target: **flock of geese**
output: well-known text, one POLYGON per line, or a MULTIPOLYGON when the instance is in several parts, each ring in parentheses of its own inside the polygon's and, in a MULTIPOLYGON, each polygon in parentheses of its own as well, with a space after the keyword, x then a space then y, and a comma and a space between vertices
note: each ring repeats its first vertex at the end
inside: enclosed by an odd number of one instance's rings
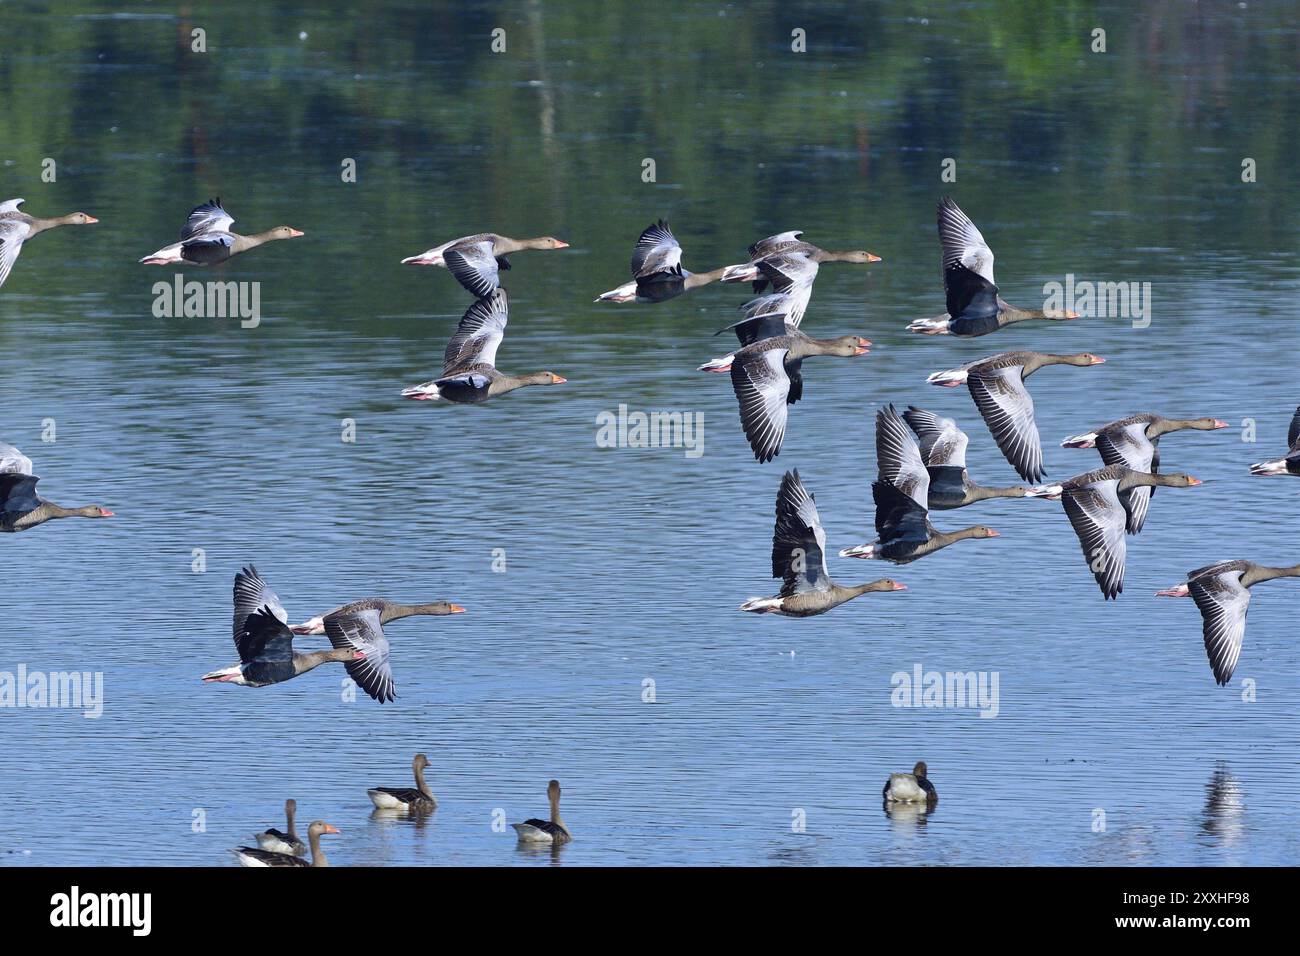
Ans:
MULTIPOLYGON (((1026 485, 995 487, 978 484, 966 470, 967 435, 953 421, 916 406, 880 408, 876 416, 877 479, 873 484, 876 540, 839 550, 839 556, 907 564, 963 540, 998 536, 983 524, 945 532, 932 526, 929 512, 953 510, 995 498, 1042 498, 1061 501, 1104 599, 1114 599, 1123 591, 1127 538, 1142 531, 1156 487, 1187 488, 1201 483, 1187 474, 1160 472, 1159 440, 1174 431, 1224 429, 1228 423, 1214 418, 1174 419, 1143 412, 1062 441, 1064 448, 1096 448, 1104 465, 1055 484, 1037 484, 1044 479, 1043 454, 1027 379, 1045 366, 1091 367, 1105 362, 1097 355, 1006 351, 929 375, 928 383, 951 389, 965 384, 998 449, 1026 485)), ((726 327, 739 341, 734 351, 698 366, 701 371, 730 374, 745 437, 758 463, 770 462, 781 452, 791 406, 805 398, 804 359, 822 356, 849 358, 868 354, 871 342, 855 334, 816 339, 801 330, 821 263, 879 263, 869 251, 825 251, 791 230, 751 244, 747 261, 696 274, 682 266, 683 249, 664 219, 643 230, 631 255, 631 280, 596 297, 601 303, 660 303, 712 283, 749 283, 755 297, 742 306, 743 319, 726 327)), ((460 614, 465 608, 445 600, 410 606, 377 598, 352 602, 290 627, 283 604, 251 564, 235 577, 233 634, 240 661, 204 675, 203 681, 259 688, 293 679, 325 663, 340 662, 359 687, 380 704, 396 698, 385 624, 411 616, 460 614), (292 647, 295 635, 324 634, 331 648, 303 653, 292 647)), ((568 244, 549 235, 525 240, 485 232, 452 240, 400 261, 404 264, 445 268, 474 298, 447 345, 440 375, 400 392, 409 399, 474 405, 526 386, 563 384, 565 379, 550 370, 508 375, 495 366, 508 318, 508 299, 500 278, 514 252, 567 249, 568 244)), ((770 571, 782 582, 778 595, 745 601, 740 610, 800 617, 818 615, 869 592, 905 590, 905 585, 888 578, 851 586, 836 584, 827 573, 825 534, 814 499, 795 469, 785 473, 778 489, 770 571)), ((994 280, 992 251, 970 218, 947 196, 936 208, 947 311, 942 316, 915 320, 906 328, 918 334, 976 337, 1028 320, 1066 321, 1080 318, 1074 311, 1022 310, 1003 301, 994 280)), ((1272 568, 1237 559, 1190 571, 1186 582, 1157 594, 1193 598, 1203 617, 1203 641, 1217 683, 1229 682, 1240 655, 1251 590, 1260 581, 1300 576, 1300 567, 1272 568)), ((304 235, 289 225, 241 236, 218 198, 193 208, 175 241, 138 260, 145 265, 210 266, 270 242, 304 235)), ((97 504, 68 509, 38 496, 31 461, 16 448, 0 441, 0 531, 19 532, 60 517, 112 518, 113 513, 97 504)), ((319 837, 339 831, 321 820, 308 827, 311 861, 294 829, 295 804, 287 802, 288 831, 269 830, 236 852, 245 865, 325 866, 319 837)), ((0 203, 0 286, 6 281, 26 241, 52 228, 99 222, 82 211, 44 220, 21 212, 22 198, 0 203)), ((414 758, 415 789, 371 789, 370 798, 378 809, 425 812, 437 805, 421 774, 428 761, 421 753, 414 758)), ((938 797, 922 762, 909 774, 892 774, 882 793, 886 802, 931 804, 938 797)), ((559 783, 550 781, 551 819, 514 824, 521 841, 563 843, 572 838, 559 817, 559 783)), ((1287 455, 1251 466, 1254 475, 1300 475, 1300 407, 1291 420, 1287 455)))

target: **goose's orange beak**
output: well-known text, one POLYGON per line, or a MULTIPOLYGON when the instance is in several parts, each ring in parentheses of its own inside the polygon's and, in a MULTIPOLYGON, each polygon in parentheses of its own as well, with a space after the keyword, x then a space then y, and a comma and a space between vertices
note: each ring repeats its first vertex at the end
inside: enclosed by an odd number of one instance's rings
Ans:
POLYGON ((1189 476, 1189 486, 1197 486, 1203 484, 1203 481, 1194 477, 1189 476))
POLYGON ((568 380, 556 374, 552 373, 552 384, 562 384, 567 382, 568 380))
POLYGON ((868 253, 867 256, 868 256, 867 261, 869 263, 874 262, 878 262, 883 261, 881 257, 868 253))
POLYGON ((323 829, 323 833, 334 834, 338 834, 342 831, 332 825, 326 824, 323 829))
POLYGON ((466 613, 466 608, 462 606, 455 604, 450 604, 451 614, 466 613))
POLYGON ((98 218, 86 214, 86 224, 94 224, 99 222, 98 218))
POLYGON ((1094 365, 1103 364, 1107 361, 1105 358, 1098 356, 1093 356, 1092 360, 1090 364, 1094 365))

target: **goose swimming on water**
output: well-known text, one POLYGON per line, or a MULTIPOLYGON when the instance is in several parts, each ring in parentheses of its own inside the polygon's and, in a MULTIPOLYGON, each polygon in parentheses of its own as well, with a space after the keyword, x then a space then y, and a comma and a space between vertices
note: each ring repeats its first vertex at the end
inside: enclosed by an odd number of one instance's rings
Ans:
POLYGON ((520 843, 561 845, 571 841, 572 835, 560 817, 559 807, 561 792, 559 781, 554 779, 549 782, 547 791, 550 808, 550 820, 531 818, 521 823, 512 824, 520 843))
POLYGON ((324 834, 336 834, 341 833, 337 828, 323 821, 318 820, 311 823, 308 830, 311 857, 310 862, 300 857, 256 848, 240 847, 234 851, 242 865, 248 867, 328 867, 329 863, 320 845, 320 837, 324 834))
POLYGON ((425 780, 423 771, 430 765, 427 756, 421 753, 414 756, 412 767, 416 788, 371 788, 367 792, 371 801, 377 809, 423 812, 431 811, 437 808, 437 801, 425 780))

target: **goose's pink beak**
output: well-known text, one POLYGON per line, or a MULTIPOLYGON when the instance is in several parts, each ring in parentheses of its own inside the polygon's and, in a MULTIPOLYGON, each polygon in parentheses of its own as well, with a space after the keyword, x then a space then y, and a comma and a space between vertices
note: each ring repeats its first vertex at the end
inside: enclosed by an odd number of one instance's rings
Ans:
POLYGON ((111 517, 115 516, 115 513, 109 510, 100 507, 100 517, 111 517))
POLYGON ((1103 364, 1107 361, 1105 358, 1098 356, 1093 356, 1090 364, 1093 365, 1103 364))
POLYGON ((292 228, 290 228, 290 237, 300 237, 306 234, 303 231, 292 228))
POLYGON ((897 591, 903 591, 908 589, 906 585, 898 582, 894 582, 892 590, 897 591))
POLYGON ((1225 428, 1229 427, 1229 423, 1223 420, 1215 419, 1213 428, 1218 429, 1225 428))
POLYGON ((1001 537, 1000 533, 992 529, 987 529, 987 537, 1001 537))
POLYGON ((95 217, 91 216, 87 214, 85 219, 86 224, 92 224, 99 223, 99 219, 95 217))
POLYGON ((569 248, 570 244, 564 241, 556 240, 556 243, 554 247, 558 249, 569 248))
POLYGON ((881 257, 868 253, 867 256, 867 263, 878 262, 883 261, 881 257))

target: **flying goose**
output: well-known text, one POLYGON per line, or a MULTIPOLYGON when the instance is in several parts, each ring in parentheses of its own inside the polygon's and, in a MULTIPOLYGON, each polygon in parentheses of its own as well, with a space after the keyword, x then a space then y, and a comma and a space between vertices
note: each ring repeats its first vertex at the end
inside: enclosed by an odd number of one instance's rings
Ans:
POLYGON ((932 412, 910 405, 902 416, 919 440, 921 458, 925 464, 929 479, 927 504, 930 510, 948 510, 963 507, 979 501, 1002 497, 1025 497, 1030 489, 1023 486, 1007 487, 984 487, 972 480, 967 472, 965 459, 968 437, 951 418, 941 418, 932 412))
POLYGON ((632 281, 600 295, 593 301, 655 303, 665 301, 690 290, 720 280, 726 268, 696 274, 684 269, 681 264, 682 248, 672 233, 666 220, 660 219, 643 230, 634 249, 631 261, 632 281))
POLYGON ((0 287, 4 284, 20 253, 25 242, 42 232, 64 225, 98 224, 98 219, 80 211, 53 218, 40 218, 31 216, 18 209, 26 201, 20 197, 0 203, 0 287))
POLYGON ((498 288, 486 297, 476 300, 461 318, 457 330, 446 347, 441 377, 404 389, 401 394, 405 397, 416 400, 438 400, 459 404, 477 404, 525 386, 563 384, 567 380, 552 372, 540 371, 522 375, 506 375, 495 367, 496 352, 503 339, 508 318, 508 302, 505 290, 498 288))
POLYGON ((779 454, 786 429, 788 404, 798 400, 802 393, 801 363, 805 357, 820 355, 849 357, 867 354, 870 344, 869 340, 852 335, 831 339, 814 339, 785 324, 785 317, 778 314, 762 316, 762 321, 754 330, 755 336, 762 336, 732 354, 702 365, 699 369, 717 372, 729 371, 738 402, 742 427, 756 459, 765 463, 779 454), (783 334, 772 334, 783 328, 783 334))
POLYGON ((937 205, 938 230, 942 252, 943 277, 948 311, 941 317, 914 320, 907 328, 911 331, 930 335, 943 334, 972 337, 988 334, 1010 324, 1033 319, 1065 320, 1079 318, 1078 312, 1068 311, 1023 310, 1010 305, 999 296, 993 273, 994 255, 977 228, 950 197, 943 197, 937 205))
POLYGON ((1084 557, 1105 599, 1114 599, 1122 591, 1126 557, 1127 503, 1133 499, 1124 493, 1137 486, 1189 487, 1202 484, 1200 480, 1184 474, 1153 474, 1136 471, 1120 463, 1075 476, 1060 483, 1030 489, 1030 496, 1060 500, 1080 542, 1084 557))
POLYGON ((1000 450, 1025 481, 1039 482, 1046 473, 1043 468, 1041 443, 1034 417, 1033 402, 1023 381, 1040 368, 1051 365, 1091 366, 1104 363, 1104 359, 1089 353, 1058 355, 1027 351, 1002 352, 955 368, 931 374, 926 381, 941 387, 953 387, 965 383, 1000 450))
POLYGON ((909 563, 961 540, 998 537, 998 532, 979 524, 954 532, 939 532, 930 523, 928 517, 929 475, 915 438, 892 404, 878 411, 876 418, 876 442, 879 478, 871 485, 876 508, 875 523, 878 539, 870 543, 847 548, 839 552, 841 557, 885 560, 898 564, 909 563))
MULTIPOLYGON (((379 650, 349 643, 347 647, 304 653, 297 652, 292 645, 294 635, 287 625, 287 614, 281 602, 253 566, 249 565, 236 574, 234 588, 234 639, 241 660, 237 663, 203 675, 203 682, 220 682, 249 687, 261 687, 289 680, 328 662, 342 662, 350 666, 364 659, 368 650, 379 650)), ((386 669, 387 648, 386 643, 381 652, 386 669)))
POLYGON ((193 208, 180 232, 180 240, 140 259, 139 263, 151 265, 169 265, 183 263, 198 266, 214 265, 271 241, 302 237, 303 232, 288 226, 281 226, 249 236, 240 235, 230 230, 234 220, 222 206, 219 197, 193 208))
POLYGON ((1248 561, 1237 560, 1220 562, 1189 572, 1186 583, 1156 592, 1158 596, 1181 597, 1192 596, 1203 618, 1203 640, 1214 676, 1218 685, 1226 685, 1232 676, 1241 652, 1251 595, 1250 588, 1263 581, 1286 577, 1300 577, 1300 565, 1285 568, 1267 567, 1248 561))
POLYGON ((505 256, 515 252, 527 250, 547 250, 568 248, 570 244, 549 236, 519 240, 491 233, 481 233, 452 240, 427 250, 418 255, 402 259, 400 264, 446 267, 461 285, 478 299, 484 298, 500 287, 499 270, 508 270, 512 267, 505 256))
POLYGON ((291 628, 295 634, 316 635, 325 633, 325 620, 331 617, 349 615, 372 609, 378 609, 380 613, 380 623, 384 624, 411 616, 442 616, 463 613, 467 610, 462 606, 445 601, 441 601, 412 605, 398 603, 382 598, 367 598, 332 609, 291 628))
POLYGON ((70 517, 101 518, 113 517, 115 513, 95 504, 74 508, 66 508, 40 497, 35 491, 40 478, 32 474, 32 461, 13 446, 0 441, 0 532, 16 533, 27 530, 52 519, 70 517))
MULTIPOLYGON (((1189 419, 1168 419, 1153 413, 1141 413, 1110 423, 1094 432, 1069 437, 1061 442, 1062 447, 1077 448, 1096 447, 1106 465, 1121 464, 1140 472, 1158 473, 1160 460, 1158 443, 1161 435, 1186 429, 1211 430, 1229 427, 1227 421, 1211 418, 1189 419)), ((1124 505, 1128 516, 1127 529, 1130 534, 1138 534, 1143 526, 1154 490, 1154 486, 1136 486, 1127 490, 1124 505)))
POLYGON ((1250 474, 1263 476, 1278 475, 1300 475, 1300 407, 1296 408, 1288 430, 1288 452, 1284 457, 1255 463, 1250 468, 1250 474))
POLYGON ((821 614, 868 592, 906 590, 906 586, 888 578, 860 585, 844 586, 832 582, 827 571, 825 534, 813 496, 804 485, 796 469, 784 475, 776 500, 776 514, 771 561, 772 577, 783 579, 779 595, 769 598, 752 598, 740 606, 740 610, 758 613, 772 613, 793 617, 807 617, 821 614))

